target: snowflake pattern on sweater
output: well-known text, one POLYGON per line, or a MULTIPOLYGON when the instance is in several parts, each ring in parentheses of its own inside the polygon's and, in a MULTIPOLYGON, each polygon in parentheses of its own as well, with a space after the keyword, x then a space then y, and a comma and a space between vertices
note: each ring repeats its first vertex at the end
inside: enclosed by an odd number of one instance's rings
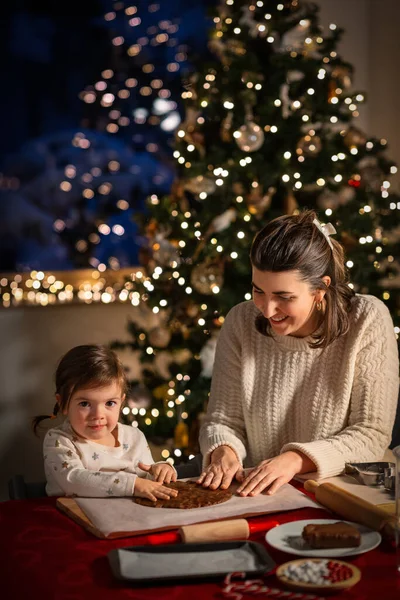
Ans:
POLYGON ((45 437, 43 446, 45 471, 47 483, 46 491, 49 496, 114 497, 133 496, 136 476, 146 477, 147 473, 138 468, 138 463, 155 464, 144 434, 137 428, 118 423, 118 446, 114 447, 105 446, 82 438, 78 438, 72 428, 67 418, 61 426, 49 430, 45 437))

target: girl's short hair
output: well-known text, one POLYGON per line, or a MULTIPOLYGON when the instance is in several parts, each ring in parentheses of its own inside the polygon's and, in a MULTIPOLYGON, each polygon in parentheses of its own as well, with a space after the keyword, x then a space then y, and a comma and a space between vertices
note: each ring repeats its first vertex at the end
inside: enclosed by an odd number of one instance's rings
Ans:
POLYGON ((56 394, 60 395, 60 402, 55 404, 52 415, 39 415, 33 419, 33 429, 35 433, 40 422, 44 419, 56 416, 58 412, 66 409, 73 394, 79 390, 106 386, 115 382, 119 385, 122 394, 126 393, 127 383, 126 375, 122 364, 115 353, 105 345, 80 345, 69 350, 61 359, 56 370, 55 377, 56 394))
MULTIPOLYGON (((320 289, 325 291, 326 306, 321 327, 313 337, 315 341, 310 343, 311 348, 326 347, 349 330, 349 312, 351 311, 354 292, 348 285, 347 273, 344 262, 344 252, 342 246, 330 236, 331 247, 326 236, 313 221, 318 217, 313 210, 305 210, 298 214, 281 216, 269 222, 255 237, 250 252, 251 263, 257 270, 274 272, 297 271, 301 279, 307 283, 313 291, 320 289), (321 278, 329 275, 331 282, 328 287, 321 278)), ((256 329, 265 336, 271 335, 271 328, 268 320, 262 314, 256 317, 256 329)))

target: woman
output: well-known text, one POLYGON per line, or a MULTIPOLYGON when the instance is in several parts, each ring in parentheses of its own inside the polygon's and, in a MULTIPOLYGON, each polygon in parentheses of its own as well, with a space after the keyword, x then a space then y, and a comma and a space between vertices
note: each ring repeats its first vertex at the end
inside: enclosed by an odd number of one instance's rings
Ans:
POLYGON ((392 320, 386 306, 374 296, 355 295, 347 283, 342 246, 328 235, 336 230, 330 225, 322 227, 313 211, 306 211, 298 215, 281 217, 267 224, 255 238, 251 250, 253 300, 236 305, 228 314, 218 340, 208 412, 200 433, 200 446, 204 457, 203 471, 197 482, 212 489, 228 487, 234 478, 241 483, 237 491, 243 496, 256 495, 266 489, 271 495, 297 474, 310 472, 310 477, 324 478, 336 475, 343 471, 346 462, 359 462, 380 459, 390 442, 398 395, 398 355, 392 320), (253 468, 244 472, 244 466, 253 468))

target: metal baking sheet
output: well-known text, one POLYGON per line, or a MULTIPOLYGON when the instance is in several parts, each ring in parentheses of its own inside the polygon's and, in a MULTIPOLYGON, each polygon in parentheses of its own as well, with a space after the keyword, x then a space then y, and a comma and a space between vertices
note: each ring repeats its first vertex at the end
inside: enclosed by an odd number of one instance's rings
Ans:
POLYGON ((245 572, 252 575, 262 575, 274 568, 275 564, 265 548, 259 543, 248 541, 234 541, 230 542, 183 544, 151 546, 138 546, 114 549, 108 555, 109 562, 114 576, 121 580, 128 581, 146 583, 180 579, 220 577, 235 571, 245 572))

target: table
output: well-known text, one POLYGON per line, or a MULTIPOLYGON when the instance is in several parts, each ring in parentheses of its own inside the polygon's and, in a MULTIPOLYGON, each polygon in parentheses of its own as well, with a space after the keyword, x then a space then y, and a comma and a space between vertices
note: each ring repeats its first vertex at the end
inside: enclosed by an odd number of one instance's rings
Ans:
MULTIPOLYGON (((28 500, 9 501, 0 503, 0 545, 1 549, 0 572, 0 595, 3 600, 132 600, 188 600, 222 600, 221 582, 172 585, 141 588, 123 584, 113 579, 107 560, 107 553, 114 548, 145 544, 174 543, 179 541, 177 530, 114 540, 99 540, 57 510, 54 497, 28 500)), ((352 589, 344 593, 346 600, 397 600, 400 596, 400 575, 397 575, 395 551, 387 542, 383 542, 378 549, 348 560, 362 569, 362 581, 352 589)), ((257 523, 264 522, 267 528, 270 521, 286 522, 299 519, 332 517, 321 508, 306 508, 297 510, 254 518, 257 523)), ((278 564, 297 558, 266 546, 273 558, 278 564)), ((267 586, 280 587, 274 575, 270 575, 264 579, 267 586)), ((251 539, 265 544, 264 535, 258 532, 251 539)), ((243 600, 260 597, 267 596, 244 596, 243 600)))

